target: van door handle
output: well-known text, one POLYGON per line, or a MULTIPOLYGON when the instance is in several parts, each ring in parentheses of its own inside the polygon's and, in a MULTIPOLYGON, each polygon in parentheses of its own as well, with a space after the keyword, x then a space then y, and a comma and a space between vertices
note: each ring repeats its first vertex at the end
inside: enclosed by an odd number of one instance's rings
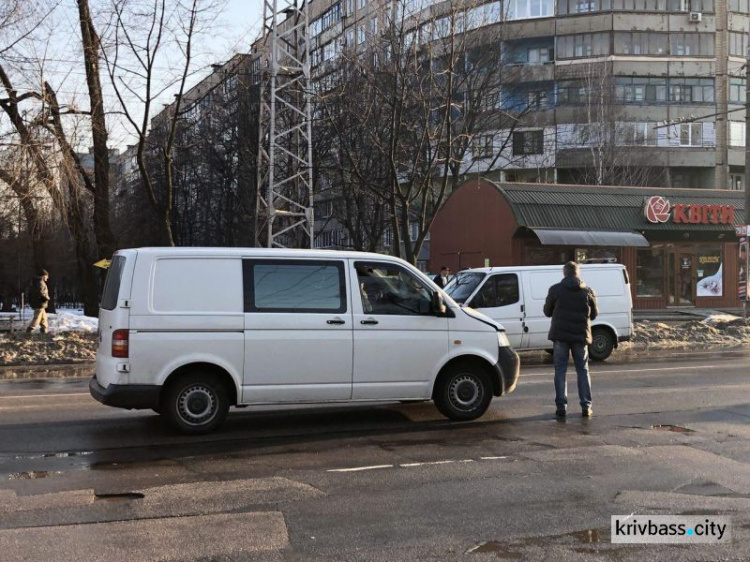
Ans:
POLYGON ((377 320, 373 319, 369 318, 371 319, 361 320, 361 324, 364 325, 377 325, 379 322, 377 320))
POLYGON ((327 324, 332 325, 341 325, 345 324, 345 321, 344 320, 339 318, 337 318, 333 319, 327 320, 327 324))

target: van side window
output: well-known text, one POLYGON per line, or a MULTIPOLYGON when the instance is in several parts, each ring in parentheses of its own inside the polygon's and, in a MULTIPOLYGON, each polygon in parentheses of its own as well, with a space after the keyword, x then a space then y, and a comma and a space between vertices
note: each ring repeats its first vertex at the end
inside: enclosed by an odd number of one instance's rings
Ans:
POLYGON ((360 262, 355 262, 355 268, 357 273, 364 313, 378 315, 431 315, 431 295, 429 289, 406 271, 395 265, 387 264, 360 262))
POLYGON ((245 312, 257 312, 342 313, 347 311, 347 303, 345 285, 345 270, 343 261, 295 260, 280 260, 243 260, 244 306, 245 312))
POLYGON ((518 276, 514 274, 499 274, 491 277, 486 281, 484 285, 473 299, 470 306, 474 308, 492 308, 505 306, 519 302, 519 295, 518 276))

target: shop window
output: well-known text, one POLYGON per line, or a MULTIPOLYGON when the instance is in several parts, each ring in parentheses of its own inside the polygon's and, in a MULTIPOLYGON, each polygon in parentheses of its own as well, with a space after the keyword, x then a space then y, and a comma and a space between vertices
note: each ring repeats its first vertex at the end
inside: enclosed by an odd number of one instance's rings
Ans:
POLYGON ((662 297, 664 293, 664 256, 662 246, 654 246, 654 247, 637 251, 636 280, 636 297, 662 297))
POLYGON ((723 296, 723 288, 722 257, 721 248, 717 246, 698 247, 696 258, 697 272, 697 278, 696 297, 719 297, 723 296))

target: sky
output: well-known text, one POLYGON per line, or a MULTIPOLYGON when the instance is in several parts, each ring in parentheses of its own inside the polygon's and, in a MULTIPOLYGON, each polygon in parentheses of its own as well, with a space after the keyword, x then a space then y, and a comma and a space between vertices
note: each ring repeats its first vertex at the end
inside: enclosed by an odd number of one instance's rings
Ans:
MULTIPOLYGON (((40 74, 55 88, 61 103, 85 109, 89 104, 85 81, 85 72, 81 59, 80 28, 75 0, 39 0, 40 13, 45 13, 45 6, 54 8, 39 26, 34 23, 33 31, 17 48, 3 54, 2 62, 18 91, 40 90, 40 74)), ((188 78, 187 89, 210 74, 212 64, 226 62, 237 52, 247 52, 261 30, 263 0, 203 0, 214 5, 224 4, 224 8, 218 15, 209 32, 199 35, 194 50, 193 74, 188 78)), ((110 146, 123 149, 135 139, 124 118, 117 114, 117 98, 102 63, 102 79, 105 90, 105 101, 109 111, 108 122, 110 146)), ((158 77, 174 76, 180 73, 180 55, 169 55, 160 59, 156 68, 158 77)), ((88 0, 100 35, 105 34, 106 19, 96 17, 111 5, 112 0, 88 0)), ((0 52, 4 43, 29 31, 21 25, 13 30, 5 30, 5 35, 0 35, 0 52)), ((175 86, 165 90, 154 107, 160 110, 163 103, 171 103, 177 90, 175 86)), ((78 144, 80 151, 91 141, 84 136, 78 144)), ((0 113, 0 128, 4 128, 3 117, 0 113)), ((131 93, 129 101, 136 98, 131 93)))

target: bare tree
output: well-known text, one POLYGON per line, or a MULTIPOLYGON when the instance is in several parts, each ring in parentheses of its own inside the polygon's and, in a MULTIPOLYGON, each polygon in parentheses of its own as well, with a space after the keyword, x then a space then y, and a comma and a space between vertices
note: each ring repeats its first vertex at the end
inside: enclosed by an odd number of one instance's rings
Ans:
POLYGON ((511 112, 502 107, 501 84, 520 72, 519 67, 507 63, 499 49, 505 33, 499 3, 476 5, 457 2, 434 11, 409 14, 402 2, 383 32, 372 37, 363 50, 348 44, 338 61, 330 62, 331 77, 320 81, 334 86, 323 89, 317 100, 324 118, 318 125, 316 144, 333 143, 332 157, 320 164, 339 192, 334 198, 341 204, 338 220, 354 236, 361 231, 379 234, 361 219, 372 217, 371 207, 385 210, 385 218, 393 237, 391 251, 415 264, 437 211, 465 172, 480 161, 485 171, 507 163, 502 157, 523 114, 529 112, 529 105, 511 112), (490 158, 477 147, 479 137, 490 137, 490 158))
POLYGON ((175 234, 172 226, 175 191, 174 163, 178 128, 184 112, 184 99, 188 79, 194 69, 194 41, 204 20, 210 20, 221 5, 209 0, 191 0, 185 3, 178 0, 135 0, 113 0, 113 20, 103 40, 103 51, 109 76, 123 113, 137 139, 137 160, 142 186, 145 190, 160 227, 163 244, 175 246, 175 234), (160 112, 156 111, 158 100, 176 85, 175 102, 160 112), (165 66, 176 69, 174 74, 161 71, 165 66), (132 96, 136 103, 129 101, 132 96))
POLYGON ((572 179, 577 183, 596 185, 624 185, 635 186, 658 185, 661 171, 649 164, 648 145, 655 145, 657 141, 657 131, 647 123, 628 123, 622 104, 624 100, 618 97, 611 62, 582 64, 571 70, 566 77, 578 92, 579 109, 577 113, 577 123, 572 144, 577 148, 566 150, 563 143, 560 164, 573 168, 572 179))

